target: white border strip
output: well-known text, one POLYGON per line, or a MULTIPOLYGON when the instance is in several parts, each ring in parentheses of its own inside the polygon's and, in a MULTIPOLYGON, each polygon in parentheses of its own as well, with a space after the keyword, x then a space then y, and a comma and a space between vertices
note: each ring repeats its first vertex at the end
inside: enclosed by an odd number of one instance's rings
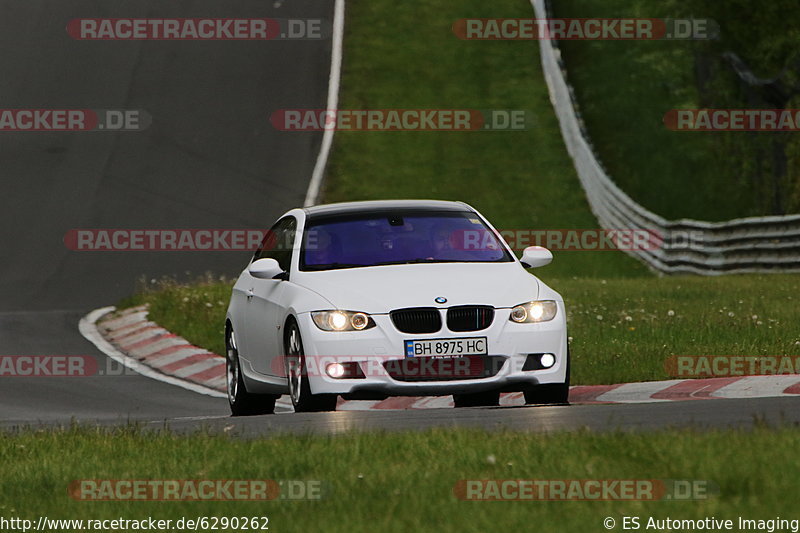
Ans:
POLYGON ((198 393, 219 398, 227 398, 226 394, 216 390, 160 373, 132 358, 117 349, 102 336, 97 327, 97 321, 107 314, 115 310, 114 305, 93 310, 81 319, 79 323, 79 329, 81 334, 107 356, 128 368, 144 376, 189 390, 198 393))
MULTIPOLYGON (((345 0, 335 0, 332 41, 331 66, 330 70, 327 101, 327 110, 337 110, 338 100, 341 72, 343 44, 343 38, 345 7, 345 0)), ((334 128, 324 129, 321 146, 307 191, 304 203, 304 207, 312 206, 317 202, 333 139, 334 128)))
MULTIPOLYGON (((119 350, 108 341, 103 336, 98 330, 97 323, 102 317, 116 309, 113 305, 93 310, 80 320, 79 327, 81 334, 107 356, 112 359, 143 376, 185 389, 197 393, 219 398, 228 398, 226 393, 192 382, 159 372, 157 369, 142 363, 119 350)), ((276 407, 284 410, 275 412, 293 412, 293 407, 290 401, 281 397, 276 402, 276 407)))

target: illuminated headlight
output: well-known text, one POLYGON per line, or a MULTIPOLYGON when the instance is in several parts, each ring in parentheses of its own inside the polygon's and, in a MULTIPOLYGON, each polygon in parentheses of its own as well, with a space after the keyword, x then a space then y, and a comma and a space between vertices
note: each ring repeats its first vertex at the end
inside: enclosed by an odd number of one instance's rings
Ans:
POLYGON ((551 320, 555 317, 557 310, 557 305, 555 301, 535 301, 522 304, 516 306, 511 310, 510 317, 511 321, 519 323, 530 323, 543 322, 551 320))
POLYGON ((354 331, 367 329, 376 326, 371 317, 363 312, 359 312, 336 310, 318 311, 311 313, 312 318, 317 327, 325 331, 354 331))

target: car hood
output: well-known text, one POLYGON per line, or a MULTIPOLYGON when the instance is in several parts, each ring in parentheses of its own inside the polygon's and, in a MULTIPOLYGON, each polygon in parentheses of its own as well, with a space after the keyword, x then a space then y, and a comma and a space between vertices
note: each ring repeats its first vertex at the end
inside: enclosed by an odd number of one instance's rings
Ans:
POLYGON ((313 272, 299 272, 291 278, 293 282, 317 293, 332 303, 335 308, 365 312, 375 314, 406 307, 446 307, 471 304, 482 304, 497 307, 509 307, 538 298, 539 283, 536 277, 528 273, 516 262, 503 263, 451 263, 391 265, 313 272), (446 303, 438 304, 433 300, 438 297, 448 298, 446 303))

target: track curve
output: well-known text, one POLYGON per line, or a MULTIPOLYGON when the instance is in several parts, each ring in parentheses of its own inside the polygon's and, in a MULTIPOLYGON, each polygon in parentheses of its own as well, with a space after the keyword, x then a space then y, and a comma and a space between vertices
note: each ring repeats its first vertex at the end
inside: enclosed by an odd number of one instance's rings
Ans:
MULTIPOLYGON (((289 206, 302 205, 321 141, 321 134, 286 134, 273 129, 268 120, 272 110, 291 107, 318 108, 325 106, 330 64, 331 41, 75 41, 67 35, 66 22, 77 17, 121 17, 318 18, 332 21, 334 4, 326 0, 258 1, 252 0, 164 2, 134 0, 104 1, 2 0, 0 30, 9 52, 0 56, 0 108, 120 108, 145 110, 154 120, 146 131, 121 133, 1 133, 0 140, 4 194, 0 196, 0 355, 92 355, 104 366, 106 357, 78 334, 77 322, 88 310, 112 303, 132 292, 137 279, 213 272, 235 274, 247 258, 245 252, 70 252, 63 243, 65 232, 75 228, 263 228, 289 206)), ((225 415, 226 401, 207 397, 137 375, 95 376, 82 378, 3 378, 0 388, 0 419, 5 423, 82 420, 112 421, 194 415, 225 415)))

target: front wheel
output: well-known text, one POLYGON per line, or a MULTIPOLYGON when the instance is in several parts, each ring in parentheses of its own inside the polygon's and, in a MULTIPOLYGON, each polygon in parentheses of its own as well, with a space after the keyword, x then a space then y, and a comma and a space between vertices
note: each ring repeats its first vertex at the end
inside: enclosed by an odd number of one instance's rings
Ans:
POLYGON ((566 374, 564 383, 541 384, 532 387, 524 391, 525 404, 547 404, 551 405, 562 404, 569 404, 568 400, 570 383, 570 356, 568 347, 567 353, 566 374))
POLYGON ((273 395, 266 395, 254 394, 247 392, 242 375, 237 346, 232 329, 227 328, 226 335, 226 374, 227 394, 232 416, 247 416, 274 413, 275 404, 277 397, 273 395))
POLYGON ((334 394, 311 394, 306 362, 299 328, 296 322, 292 320, 287 326, 285 335, 286 363, 286 372, 291 400, 296 412, 312 412, 335 411, 338 397, 334 394))

